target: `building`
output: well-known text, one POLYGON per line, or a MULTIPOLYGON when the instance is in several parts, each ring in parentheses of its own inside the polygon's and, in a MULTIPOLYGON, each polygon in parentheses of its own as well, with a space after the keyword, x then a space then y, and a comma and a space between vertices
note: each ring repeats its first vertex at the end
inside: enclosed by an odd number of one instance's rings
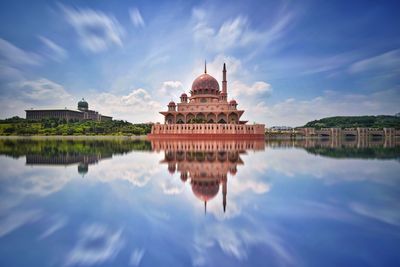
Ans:
POLYGON ((83 99, 78 102, 78 110, 71 110, 66 108, 64 109, 35 109, 25 110, 26 114, 26 119, 31 120, 40 120, 50 118, 64 119, 68 121, 73 120, 79 120, 77 121, 88 120, 103 121, 112 120, 112 117, 103 115, 98 112, 93 110, 89 110, 89 106, 87 102, 83 99))
POLYGON ((164 117, 164 124, 155 124, 149 137, 163 137, 172 138, 183 135, 188 136, 204 136, 212 137, 225 135, 248 137, 264 137, 265 125, 261 124, 257 124, 247 125, 247 121, 239 120, 245 111, 238 109, 238 105, 237 101, 233 99, 228 102, 227 74, 226 67, 224 63, 222 74, 222 91, 220 88, 218 81, 213 77, 207 73, 206 64, 205 66, 204 73, 194 80, 190 92, 190 97, 186 93, 182 93, 179 103, 169 102, 167 111, 160 112, 164 117))

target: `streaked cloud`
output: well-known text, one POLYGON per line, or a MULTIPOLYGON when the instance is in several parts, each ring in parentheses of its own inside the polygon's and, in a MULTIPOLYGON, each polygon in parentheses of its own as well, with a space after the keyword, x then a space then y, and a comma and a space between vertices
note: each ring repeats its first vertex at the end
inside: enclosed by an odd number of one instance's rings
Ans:
POLYGON ((106 15, 105 13, 91 9, 70 8, 62 5, 61 7, 67 20, 73 28, 74 28, 80 39, 80 43, 83 48, 89 51, 96 53, 107 50, 109 48, 114 45, 119 46, 123 46, 122 38, 124 34, 124 30, 115 17, 106 15))
POLYGON ((143 249, 134 249, 134 250, 131 255, 130 260, 130 265, 133 266, 139 266, 142 259, 145 253, 145 250, 143 249))
POLYGON ((24 211, 16 211, 11 213, 0 221, 0 237, 2 237, 10 233, 28 223, 34 222, 38 220, 42 215, 40 211, 38 210, 26 210, 24 211))
POLYGON ((129 10, 129 14, 131 21, 135 27, 144 27, 145 25, 145 23, 141 14, 138 8, 133 8, 129 10))
POLYGON ((361 72, 374 70, 375 71, 395 71, 400 73, 400 49, 395 49, 397 50, 392 50, 379 55, 364 59, 356 62, 352 64, 349 68, 350 73, 357 73, 361 72))
POLYGON ((0 57, 3 61, 4 60, 9 64, 14 66, 17 65, 40 65, 42 62, 42 57, 37 54, 32 52, 28 52, 16 46, 4 39, 0 38, 0 57))
POLYGON ((66 58, 67 58, 67 51, 59 45, 54 42, 51 40, 43 36, 40 36, 38 37, 47 48, 45 54, 49 57, 55 61, 60 62, 66 58))

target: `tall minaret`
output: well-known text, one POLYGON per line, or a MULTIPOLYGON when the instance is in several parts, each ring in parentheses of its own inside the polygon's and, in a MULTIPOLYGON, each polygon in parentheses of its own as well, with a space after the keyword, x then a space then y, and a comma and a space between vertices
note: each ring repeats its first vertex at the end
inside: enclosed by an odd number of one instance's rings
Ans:
POLYGON ((226 65, 224 62, 223 69, 223 73, 222 90, 222 100, 227 100, 227 88, 226 71, 226 65))

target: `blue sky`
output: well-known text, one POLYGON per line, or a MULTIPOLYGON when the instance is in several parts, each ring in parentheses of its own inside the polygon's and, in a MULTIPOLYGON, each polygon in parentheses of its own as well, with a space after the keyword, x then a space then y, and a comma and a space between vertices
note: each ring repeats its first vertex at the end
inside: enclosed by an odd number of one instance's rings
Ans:
POLYGON ((104 114, 134 122, 163 121, 158 111, 166 109, 166 104, 172 99, 176 101, 183 91, 188 92, 194 79, 202 73, 205 58, 208 63, 208 72, 220 81, 222 77, 222 64, 226 61, 228 72, 228 98, 237 100, 241 109, 246 109, 243 119, 274 125, 301 125, 310 120, 337 115, 390 114, 399 113, 400 87, 400 32, 399 4, 395 1, 230 1, 126 1, 1 1, 0 7, 0 92, 1 118, 17 115, 24 116, 24 109, 63 107, 75 108, 77 101, 83 97, 88 100, 90 107, 104 114))

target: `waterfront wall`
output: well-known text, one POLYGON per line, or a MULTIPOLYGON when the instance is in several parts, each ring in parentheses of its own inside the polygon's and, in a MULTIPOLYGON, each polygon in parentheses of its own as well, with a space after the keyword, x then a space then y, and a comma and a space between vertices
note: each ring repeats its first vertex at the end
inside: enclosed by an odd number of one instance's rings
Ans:
POLYGON ((219 136, 222 137, 229 137, 229 136, 237 138, 264 138, 265 130, 265 124, 254 124, 250 125, 238 124, 154 124, 151 133, 148 137, 157 137, 176 138, 180 138, 183 136, 188 137, 193 137, 214 138, 219 136))

